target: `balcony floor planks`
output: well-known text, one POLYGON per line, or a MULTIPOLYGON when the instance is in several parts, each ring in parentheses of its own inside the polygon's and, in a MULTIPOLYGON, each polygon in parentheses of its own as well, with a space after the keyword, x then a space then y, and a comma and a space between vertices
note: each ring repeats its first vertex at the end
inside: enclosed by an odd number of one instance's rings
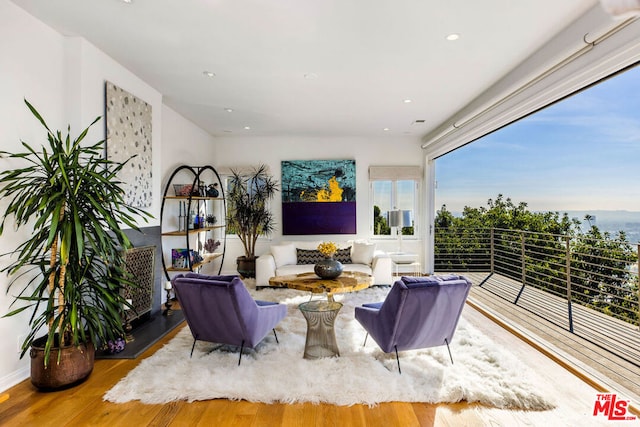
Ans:
POLYGON ((486 282, 481 286, 473 286, 469 300, 488 311, 522 334, 532 337, 549 351, 584 373, 606 390, 617 390, 636 402, 640 401, 640 368, 636 365, 640 360, 640 348, 637 344, 640 334, 637 327, 573 303, 574 331, 582 334, 585 338, 568 331, 568 312, 566 300, 546 293, 533 287, 526 287, 517 305, 512 303, 521 286, 521 282, 496 274, 489 276, 489 273, 461 273, 468 277, 475 284, 486 282), (626 354, 625 359, 603 349, 602 345, 621 347, 626 354), (621 338, 613 339, 607 334, 598 334, 595 324, 606 331, 617 330, 621 338), (542 298, 547 303, 542 306, 531 302, 542 298), (507 295, 507 299, 498 297, 494 294, 507 295), (548 320, 537 315, 543 314, 548 320))

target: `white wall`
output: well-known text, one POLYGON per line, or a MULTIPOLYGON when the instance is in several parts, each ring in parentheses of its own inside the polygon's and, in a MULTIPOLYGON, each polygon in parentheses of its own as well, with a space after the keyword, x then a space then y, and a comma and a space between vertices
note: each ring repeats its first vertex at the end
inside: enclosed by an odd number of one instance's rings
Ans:
MULTIPOLYGON (((163 145, 171 147, 177 135, 188 136, 189 141, 202 145, 203 149, 211 147, 211 137, 167 108, 168 121, 163 123, 162 94, 153 88, 84 39, 64 37, 7 0, 0 0, 0 150, 12 152, 21 151, 20 139, 39 145, 46 140, 42 128, 23 103, 23 98, 27 98, 41 113, 51 128, 65 130, 70 123, 72 135, 76 135, 97 117, 104 115, 104 81, 108 80, 152 105, 153 204, 147 210, 156 217, 148 223, 139 223, 140 227, 159 225, 162 183, 166 170, 162 165, 163 145), (169 142, 163 144, 165 130, 169 136, 169 142)), ((0 390, 6 389, 29 376, 29 364, 28 355, 20 361, 18 350, 18 337, 27 334, 29 311, 18 316, 0 319, 0 390)), ((0 253, 9 252, 29 237, 27 230, 14 231, 13 223, 8 223, 0 240, 0 253)), ((10 311, 11 293, 6 295, 9 278, 3 273, 0 277, 0 317, 10 311)), ((105 137, 104 121, 100 120, 92 129, 86 140, 94 142, 105 137)), ((14 165, 8 160, 0 158, 0 168, 7 169, 14 165)), ((9 264, 10 259, 0 256, 0 269, 9 264)), ((0 201, 0 209, 3 213, 7 201, 0 201)))
MULTIPOLYGON (((153 193, 151 206, 143 208, 155 216, 148 222, 140 225, 149 226, 159 225, 161 197, 160 189, 162 174, 161 160, 162 132, 162 94, 147 84, 90 43, 80 38, 74 38, 67 41, 74 51, 74 61, 69 63, 67 69, 79 68, 82 72, 77 86, 71 88, 77 91, 79 109, 80 118, 83 129, 97 117, 105 114, 105 102, 104 85, 106 80, 113 83, 151 105, 152 109, 152 182, 153 193)), ((89 140, 97 140, 105 137, 105 126, 103 118, 96 125, 88 136, 89 140)), ((77 116, 71 116, 72 120, 77 120, 77 116)))
MULTIPOLYGON (((272 174, 280 181, 281 175, 281 161, 288 160, 356 159, 357 235, 322 236, 322 238, 340 241, 352 239, 367 239, 371 237, 372 218, 369 208, 370 192, 368 176, 369 166, 403 165, 422 165, 423 159, 422 151, 418 143, 413 139, 369 138, 322 138, 276 137, 263 138, 253 137, 229 137, 216 139, 216 157, 214 163, 215 167, 228 167, 264 164, 268 165, 272 174)), ((281 222, 282 216, 280 195, 272 205, 277 224, 277 229, 270 239, 261 239, 255 251, 258 255, 267 251, 270 244, 282 240, 317 240, 318 236, 282 236, 281 222)), ((227 250, 223 271, 232 274, 235 270, 235 258, 243 254, 239 240, 231 238, 227 242, 227 250)), ((379 239, 376 244, 383 250, 397 250, 397 240, 379 239)), ((415 240, 404 239, 403 250, 420 253, 420 243, 415 240)))
MULTIPOLYGON (((50 28, 39 22, 10 2, 2 0, 0 4, 0 150, 11 151, 23 151, 19 139, 35 145, 46 139, 41 126, 26 108, 22 98, 28 99, 41 113, 52 129, 60 129, 64 124, 64 38, 50 28)), ((28 376, 29 356, 20 361, 18 350, 18 337, 27 333, 28 312, 9 318, 0 318, 0 389, 4 389, 28 376)), ((8 222, 0 239, 0 253, 6 253, 30 237, 27 230, 14 231, 13 223, 8 222)), ((0 316, 9 312, 12 292, 6 294, 9 278, 3 272, 0 276, 0 316)), ((0 159, 0 169, 5 170, 12 166, 7 159, 0 159)), ((0 257, 0 269, 10 262, 6 257, 0 257)), ((0 210, 4 211, 7 201, 0 201, 0 210)))
POLYGON ((161 188, 164 189, 168 178, 174 169, 182 165, 199 166, 212 165, 216 159, 216 150, 215 139, 209 134, 167 106, 163 104, 162 113, 162 125, 163 143, 161 149, 161 161, 162 165, 161 178, 161 188))

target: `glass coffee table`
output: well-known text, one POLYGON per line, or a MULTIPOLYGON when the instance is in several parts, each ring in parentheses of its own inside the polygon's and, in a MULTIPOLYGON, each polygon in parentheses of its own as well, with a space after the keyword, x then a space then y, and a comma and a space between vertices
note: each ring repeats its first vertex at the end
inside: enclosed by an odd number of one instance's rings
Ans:
POLYGON ((338 346, 336 340, 334 326, 334 322, 343 304, 334 301, 316 300, 299 304, 299 308, 307 322, 307 331, 304 355, 304 359, 316 359, 326 357, 340 356, 338 346))
POLYGON ((372 276, 366 273, 354 272, 343 272, 340 276, 334 279, 323 279, 319 277, 314 273, 305 273, 282 276, 276 276, 269 279, 270 286, 287 288, 310 292, 315 294, 322 293, 326 294, 329 302, 334 301, 333 294, 352 292, 368 288, 373 285, 374 280, 372 276))

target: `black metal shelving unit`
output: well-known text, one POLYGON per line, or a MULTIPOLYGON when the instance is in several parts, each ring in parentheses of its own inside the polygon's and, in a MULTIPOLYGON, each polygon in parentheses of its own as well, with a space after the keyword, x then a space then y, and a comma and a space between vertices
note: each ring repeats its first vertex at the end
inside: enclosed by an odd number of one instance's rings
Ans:
POLYGON ((162 261, 163 270, 167 280, 171 280, 171 274, 174 273, 199 271, 203 265, 219 260, 218 274, 220 274, 223 265, 226 248, 226 202, 223 183, 216 169, 211 166, 193 166, 183 165, 175 168, 165 185, 160 213, 161 219, 161 230, 163 254, 162 261), (183 205, 185 218, 193 209, 197 212, 207 212, 208 203, 211 203, 211 212, 217 211, 212 205, 216 203, 223 205, 218 207, 220 223, 196 228, 189 228, 187 221, 181 226, 180 221, 185 219, 179 216, 183 205), (181 267, 174 267, 173 262, 167 263, 167 249, 176 248, 173 244, 181 236, 184 240, 187 252, 186 265, 181 267), (202 235, 206 236, 210 233, 220 241, 220 245, 213 253, 201 253, 199 248, 202 235), (210 177, 210 184, 218 184, 219 195, 215 197, 207 195, 201 190, 207 185, 206 177, 210 177), (175 194, 175 184, 186 184, 184 182, 178 183, 179 179, 192 181, 188 194, 175 194), (202 257, 201 261, 195 262, 191 260, 192 240, 196 241, 195 252, 202 257), (174 217, 176 221, 169 221, 174 217), (167 225, 168 221, 172 225, 167 225))

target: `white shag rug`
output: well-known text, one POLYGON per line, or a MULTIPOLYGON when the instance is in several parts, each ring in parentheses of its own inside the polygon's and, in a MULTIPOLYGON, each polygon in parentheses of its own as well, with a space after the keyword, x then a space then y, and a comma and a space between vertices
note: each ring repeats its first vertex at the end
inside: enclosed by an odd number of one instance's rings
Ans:
POLYGON ((366 302, 383 301, 390 288, 373 288, 335 297, 344 304, 334 324, 341 357, 312 360, 303 359, 306 331, 306 321, 296 306, 310 299, 308 293, 285 289, 249 290, 256 299, 281 302, 288 305, 288 314, 276 328, 279 345, 271 332, 255 349, 242 354, 242 364, 238 366, 239 350, 201 341, 197 342, 192 358, 188 357, 193 341, 188 326, 155 354, 144 360, 124 378, 104 395, 104 400, 119 403, 135 400, 151 404, 182 400, 191 401, 221 398, 269 403, 320 402, 339 405, 370 404, 392 401, 417 402, 477 402, 491 407, 537 410, 552 409, 555 405, 539 392, 538 378, 505 349, 497 348, 494 343, 466 321, 463 314, 450 346, 454 363, 450 361, 446 346, 400 352, 402 375, 398 373, 395 354, 384 354, 370 337, 363 348, 365 331, 354 318, 354 307, 366 302))

